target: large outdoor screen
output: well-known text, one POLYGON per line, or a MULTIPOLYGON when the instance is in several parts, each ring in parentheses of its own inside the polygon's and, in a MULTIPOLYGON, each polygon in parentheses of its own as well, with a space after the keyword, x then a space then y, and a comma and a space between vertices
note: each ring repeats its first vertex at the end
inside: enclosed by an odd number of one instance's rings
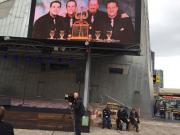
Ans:
POLYGON ((60 40, 77 41, 86 41, 86 40, 94 42, 110 43, 112 46, 114 42, 115 43, 120 45, 123 44, 139 44, 140 40, 140 23, 141 5, 140 0, 80 0, 33 0, 32 3, 30 20, 28 37, 38 39, 60 40))

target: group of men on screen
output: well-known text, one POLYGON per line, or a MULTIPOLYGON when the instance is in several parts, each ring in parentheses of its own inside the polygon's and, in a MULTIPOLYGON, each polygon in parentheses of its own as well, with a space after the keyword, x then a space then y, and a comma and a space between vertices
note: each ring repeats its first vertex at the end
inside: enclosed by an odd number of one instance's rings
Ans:
MULTIPOLYGON (((88 0, 88 17, 86 21, 87 21, 90 26, 90 31, 94 39, 95 37, 95 31, 101 31, 101 39, 106 39, 106 32, 108 31, 112 31, 112 35, 111 38, 117 40, 118 40, 122 43, 133 43, 135 39, 134 29, 131 18, 125 13, 119 13, 119 4, 117 0, 107 0, 106 5, 106 12, 100 11, 99 8, 99 1, 97 0, 88 0)), ((76 0, 68 0, 66 3, 66 16, 64 17, 58 15, 60 11, 61 7, 61 2, 57 0, 55 0, 50 3, 50 6, 49 13, 41 17, 35 22, 32 33, 32 37, 35 38, 47 39, 49 36, 50 30, 54 30, 55 31, 54 38, 59 38, 60 29, 61 31, 62 29, 65 33, 65 37, 66 39, 68 34, 71 34, 72 30, 72 26, 75 21, 76 21, 75 14, 77 10, 77 4, 76 0)))

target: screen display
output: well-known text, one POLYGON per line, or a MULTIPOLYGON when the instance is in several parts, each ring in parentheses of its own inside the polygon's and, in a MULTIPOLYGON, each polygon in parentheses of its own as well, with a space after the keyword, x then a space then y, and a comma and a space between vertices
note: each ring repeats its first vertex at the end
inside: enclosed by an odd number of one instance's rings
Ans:
POLYGON ((30 20, 28 37, 38 39, 60 40, 79 41, 85 41, 87 40, 91 42, 98 42, 107 43, 114 44, 112 43, 125 44, 135 44, 139 43, 140 31, 140 7, 139 0, 59 0, 34 0, 32 4, 31 11, 31 15, 30 20))

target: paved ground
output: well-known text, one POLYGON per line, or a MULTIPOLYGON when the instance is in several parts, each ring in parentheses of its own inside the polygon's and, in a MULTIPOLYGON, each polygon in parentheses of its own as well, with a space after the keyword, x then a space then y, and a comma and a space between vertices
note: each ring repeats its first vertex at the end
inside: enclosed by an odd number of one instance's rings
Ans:
MULTIPOLYGON (((98 127, 91 127, 91 132, 89 133, 82 133, 82 135, 138 135, 136 134, 141 135, 180 135, 180 121, 172 122, 168 121, 147 120, 143 120, 140 125, 140 132, 138 133, 134 132, 136 131, 132 129, 133 130, 126 132, 128 131, 118 131, 114 129, 102 129, 98 127)), ((66 132, 54 131, 56 132, 50 131, 32 130, 15 129, 15 135, 74 135, 74 133, 70 132, 66 132)))

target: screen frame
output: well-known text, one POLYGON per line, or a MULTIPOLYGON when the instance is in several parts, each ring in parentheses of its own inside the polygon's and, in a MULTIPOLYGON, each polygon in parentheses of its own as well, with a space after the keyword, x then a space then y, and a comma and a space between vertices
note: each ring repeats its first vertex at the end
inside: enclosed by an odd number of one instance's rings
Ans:
MULTIPOLYGON (((114 48, 121 48, 123 46, 127 46, 127 48, 131 48, 129 47, 133 46, 138 49, 140 49, 140 44, 141 38, 140 40, 141 34, 141 9, 142 11, 141 6, 141 2, 142 4, 141 0, 136 0, 135 5, 136 3, 135 8, 135 42, 131 44, 125 44, 118 42, 120 43, 112 43, 114 48)), ((33 27, 35 12, 36 4, 36 0, 32 0, 30 12, 29 22, 28 33, 27 38, 33 39, 35 38, 31 38, 33 27)), ((106 47, 111 46, 110 48, 112 48, 112 45, 108 45, 108 44, 103 42, 101 43, 95 42, 97 43, 89 43, 93 45, 91 46, 95 46, 98 47, 99 45, 100 49, 102 47, 102 48, 106 47), (102 44, 106 45, 104 46, 102 46, 102 44)), ((78 42, 82 42, 80 41, 75 41, 73 40, 71 41, 67 41, 69 42, 75 42, 73 43, 72 43, 74 47, 75 44, 76 46, 76 42, 77 42, 77 46, 79 46, 78 42)), ((64 46, 62 45, 66 46, 66 44, 62 44, 65 42, 58 40, 58 43, 63 43, 60 45, 64 46)), ((41 41, 43 40, 41 39, 40 39, 41 41)), ((69 45, 71 46, 71 43, 69 45)), ((80 45, 80 46, 82 46, 82 44, 80 45)), ((43 39, 46 40, 48 39, 43 39)), ((83 42, 85 42, 84 40, 83 42)))

